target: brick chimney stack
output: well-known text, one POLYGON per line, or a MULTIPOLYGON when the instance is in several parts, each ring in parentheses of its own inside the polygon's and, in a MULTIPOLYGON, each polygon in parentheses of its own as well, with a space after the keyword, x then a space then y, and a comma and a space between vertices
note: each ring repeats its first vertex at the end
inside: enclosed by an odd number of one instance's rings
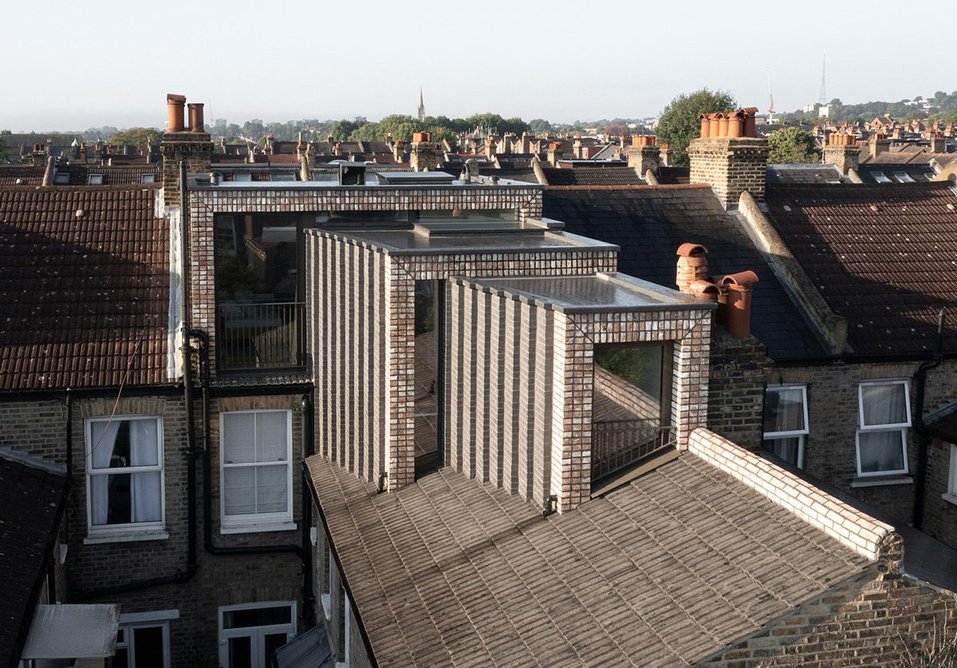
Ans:
POLYGON ((828 134, 827 143, 824 149, 824 161, 835 166, 843 175, 847 175, 851 169, 857 170, 859 163, 859 149, 854 136, 846 132, 845 131, 828 134))
POLYGON ((415 132, 412 139, 410 157, 410 165, 413 171, 419 172, 428 171, 433 171, 438 168, 438 152, 437 147, 432 141, 432 132, 415 132))
POLYGON ((929 150, 934 153, 941 153, 946 152, 946 139, 937 132, 930 133, 929 150))
POLYGON ((712 114, 701 114, 701 137, 692 140, 688 148, 691 183, 706 183, 710 185, 721 203, 728 209, 734 209, 742 192, 747 191, 758 201, 764 201, 768 148, 767 139, 755 137, 754 106, 732 112, 719 112, 712 114))
POLYGON ((185 115, 186 99, 183 95, 167 94, 167 129, 161 140, 160 147, 163 159, 164 205, 169 206, 179 206, 180 189, 179 182, 179 163, 185 160, 188 173, 209 173, 213 146, 210 135, 204 129, 203 104, 189 104, 190 128, 185 128, 185 115))
POLYGON ((661 160, 660 150, 656 143, 656 137, 652 135, 633 135, 631 139, 631 145, 626 147, 625 151, 627 156, 628 166, 636 170, 639 176, 643 177, 650 170, 657 175, 661 160))
POLYGON ((869 151, 870 159, 873 160, 877 158, 880 154, 889 151, 890 145, 890 140, 882 133, 876 133, 871 136, 869 142, 869 151))

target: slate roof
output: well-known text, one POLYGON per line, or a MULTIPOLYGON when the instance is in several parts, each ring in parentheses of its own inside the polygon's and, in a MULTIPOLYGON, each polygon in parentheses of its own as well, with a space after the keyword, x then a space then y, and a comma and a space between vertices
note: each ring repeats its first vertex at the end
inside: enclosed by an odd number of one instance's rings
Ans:
POLYGON ((623 165, 619 166, 557 168, 543 167, 548 184, 558 186, 612 186, 641 185, 645 182, 638 177, 634 168, 623 165))
POLYGON ((899 183, 924 182, 932 180, 936 174, 933 168, 928 163, 912 164, 869 164, 860 165, 856 170, 861 179, 865 183, 880 183, 895 182, 899 183))
POLYGON ((708 249, 709 272, 714 276, 751 269, 758 274, 760 281, 753 289, 752 331, 766 346, 770 356, 777 361, 810 359, 824 356, 824 351, 802 316, 742 228, 728 215, 707 186, 684 185, 626 189, 566 190, 545 188, 543 199, 543 216, 566 222, 566 231, 619 245, 619 271, 669 287, 675 287, 677 248, 684 242, 701 243, 708 249))
POLYGON ((657 177, 660 184, 665 185, 682 184, 686 184, 690 182, 690 169, 687 167, 679 167, 660 165, 657 177))
POLYGON ((307 460, 313 487, 377 665, 668 666, 687 664, 715 652, 865 568, 869 562, 728 475, 688 454, 568 514, 546 516, 519 498, 444 468, 395 493, 383 494, 335 464, 314 455, 307 460))
POLYGON ((0 189, 0 391, 158 384, 166 381, 167 322, 169 307, 169 223, 153 216, 155 186, 76 188, 66 186, 43 189, 0 189))
POLYGON ((93 165, 71 164, 56 166, 57 174, 68 173, 70 180, 69 185, 88 185, 90 174, 102 175, 102 185, 134 185, 143 183, 143 175, 152 175, 155 183, 162 181, 162 170, 160 164, 128 165, 93 165))
POLYGON ((24 460, 10 458, 6 452, 0 452, 0 571, 3 582, 3 593, 0 597, 0 666, 16 666, 25 636, 17 643, 22 624, 30 625, 39 592, 33 588, 44 576, 52 553, 53 543, 51 537, 57 532, 66 474, 27 464, 24 460))
POLYGON ((818 183, 839 183, 843 181, 843 175, 834 165, 828 164, 769 164, 766 171, 767 177, 767 183, 788 183, 792 184, 803 183, 813 184, 818 183))
MULTIPOLYGON (((768 186, 766 195, 769 219, 832 310, 848 319, 848 342, 855 355, 922 355, 936 351, 938 310, 941 306, 954 303, 957 292, 957 198, 945 182, 924 184, 768 186)), ((945 332, 945 349, 949 352, 957 351, 957 322, 951 317, 945 332)))

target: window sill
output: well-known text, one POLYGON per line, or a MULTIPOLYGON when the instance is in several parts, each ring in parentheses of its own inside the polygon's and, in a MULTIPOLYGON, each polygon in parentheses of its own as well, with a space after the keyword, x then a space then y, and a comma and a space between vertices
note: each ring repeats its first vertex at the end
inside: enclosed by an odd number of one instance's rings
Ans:
POLYGON ((298 525, 294 522, 272 522, 268 523, 248 524, 225 526, 221 526, 220 533, 223 535, 235 534, 256 533, 294 531, 298 529, 298 525))
POLYGON ((913 483, 913 478, 909 475, 902 474, 898 475, 857 477, 852 480, 851 485, 852 488, 859 488, 883 486, 908 485, 913 483))
POLYGON ((944 493, 946 494, 942 494, 942 499, 952 504, 957 505, 957 495, 949 493, 944 493))
POLYGON ((321 603, 326 622, 327 621, 331 620, 331 597, 329 593, 322 593, 320 596, 321 603))
POLYGON ((121 533, 113 533, 109 534, 97 533, 92 533, 83 539, 83 545, 90 545, 126 542, 138 542, 168 540, 170 535, 164 530, 154 530, 152 531, 133 531, 121 533))

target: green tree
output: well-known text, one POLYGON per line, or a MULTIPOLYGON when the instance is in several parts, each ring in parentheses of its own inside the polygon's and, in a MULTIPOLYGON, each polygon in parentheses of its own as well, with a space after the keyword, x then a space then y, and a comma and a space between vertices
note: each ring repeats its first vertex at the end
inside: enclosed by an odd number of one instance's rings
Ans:
POLYGON ((378 124, 373 122, 364 122, 349 135, 349 140, 354 141, 372 141, 377 139, 378 124))
POLYGON ((140 127, 126 129, 113 133, 107 137, 107 143, 115 145, 120 144, 127 144, 140 146, 147 143, 158 144, 162 137, 162 132, 154 128, 140 127))
POLYGON ((383 140, 390 136, 396 140, 411 140, 413 132, 419 131, 419 124, 417 120, 408 115, 396 114, 392 114, 384 117, 379 121, 375 139, 383 140))
MULTIPOLYGON (((341 142, 348 140, 351 134, 359 128, 359 123, 343 119, 333 123, 328 133, 333 136, 336 140, 341 142)), ((322 140, 326 140, 323 136, 322 140)))
POLYGON ((796 127, 788 127, 772 132, 768 137, 769 154, 768 162, 772 164, 799 163, 813 163, 820 161, 820 153, 816 146, 814 137, 808 132, 796 127))
POLYGON ((664 108, 660 116, 656 130, 658 142, 668 144, 670 163, 677 166, 688 166, 687 148, 691 140, 699 135, 700 125, 699 114, 736 109, 737 105, 730 93, 723 91, 713 91, 705 88, 694 92, 677 96, 664 108))
POLYGON ((6 163, 8 160, 7 146, 2 136, 0 136, 0 163, 6 163))

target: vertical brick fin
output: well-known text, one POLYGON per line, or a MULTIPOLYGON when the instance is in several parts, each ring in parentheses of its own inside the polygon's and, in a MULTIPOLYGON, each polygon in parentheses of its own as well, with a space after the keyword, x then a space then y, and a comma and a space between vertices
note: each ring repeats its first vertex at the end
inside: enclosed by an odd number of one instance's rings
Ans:
POLYGON ((821 530, 853 551, 869 559, 889 562, 888 569, 903 559, 902 543, 892 527, 857 510, 807 483, 795 475, 740 447, 704 428, 698 428, 693 431, 689 439, 689 452, 735 478, 813 526, 821 530))

